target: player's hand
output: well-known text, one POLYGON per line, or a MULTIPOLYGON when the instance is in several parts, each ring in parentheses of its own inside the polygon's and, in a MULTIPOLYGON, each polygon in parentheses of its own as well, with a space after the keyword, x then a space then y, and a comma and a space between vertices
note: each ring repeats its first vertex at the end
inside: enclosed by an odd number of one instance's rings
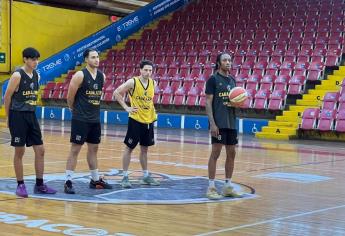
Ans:
POLYGON ((7 128, 9 128, 9 119, 7 117, 6 122, 7 128))
POLYGON ((136 107, 130 107, 126 108, 126 110, 129 114, 133 114, 138 112, 138 108, 136 107))
POLYGON ((217 126, 215 125, 211 125, 210 129, 212 137, 213 136, 214 137, 218 137, 219 133, 219 130, 217 126))

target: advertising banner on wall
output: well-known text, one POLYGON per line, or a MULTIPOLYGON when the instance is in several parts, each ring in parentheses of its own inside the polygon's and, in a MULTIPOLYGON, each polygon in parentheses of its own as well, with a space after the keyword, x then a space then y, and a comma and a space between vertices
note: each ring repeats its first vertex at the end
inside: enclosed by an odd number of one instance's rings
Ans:
MULTIPOLYGON (((65 49, 43 61, 39 64, 38 69, 41 79, 40 84, 45 84, 50 81, 78 65, 80 65, 83 61, 82 55, 84 50, 88 48, 95 48, 100 51, 102 51, 110 48, 122 40, 134 33, 147 24, 162 16, 174 11, 188 3, 191 0, 156 0, 135 12, 127 16, 92 35, 65 49)), ((7 85, 7 81, 3 87, 3 95, 7 85)))

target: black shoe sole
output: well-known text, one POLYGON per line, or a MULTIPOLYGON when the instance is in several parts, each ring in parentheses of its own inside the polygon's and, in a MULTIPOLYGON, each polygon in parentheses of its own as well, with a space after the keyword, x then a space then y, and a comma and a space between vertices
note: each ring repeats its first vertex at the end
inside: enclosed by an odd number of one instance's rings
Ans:
POLYGON ((101 188, 97 188, 97 187, 93 185, 89 185, 89 188, 92 189, 100 189, 98 190, 105 189, 113 189, 113 187, 112 186, 108 187, 106 187, 102 186, 101 188))

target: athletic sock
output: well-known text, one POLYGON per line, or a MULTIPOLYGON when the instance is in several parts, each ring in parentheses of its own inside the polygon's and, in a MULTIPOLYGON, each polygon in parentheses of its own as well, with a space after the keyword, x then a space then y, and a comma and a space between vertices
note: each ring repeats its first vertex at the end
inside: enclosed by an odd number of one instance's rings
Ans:
POLYGON ((42 186, 43 184, 43 179, 41 178, 36 178, 36 185, 38 186, 42 186))
POLYGON ((225 179, 225 186, 232 186, 232 184, 231 179, 225 179))
POLYGON ((92 179, 92 180, 97 181, 99 180, 99 176, 98 169, 93 169, 95 170, 90 170, 91 175, 92 179))
POLYGON ((147 170, 143 170, 143 176, 144 178, 149 176, 149 171, 147 170))
POLYGON ((213 179, 209 179, 209 188, 215 188, 215 180, 213 179))
POLYGON ((70 180, 71 182, 73 178, 74 171, 70 170, 67 170, 65 171, 66 181, 70 180))

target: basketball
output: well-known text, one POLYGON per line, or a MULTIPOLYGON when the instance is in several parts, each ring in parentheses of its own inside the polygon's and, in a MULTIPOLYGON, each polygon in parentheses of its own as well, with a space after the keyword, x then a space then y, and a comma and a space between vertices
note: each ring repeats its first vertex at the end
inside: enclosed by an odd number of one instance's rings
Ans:
POLYGON ((231 90, 229 94, 229 98, 230 102, 234 103, 235 104, 239 104, 243 102, 247 99, 247 93, 245 89, 241 87, 236 87, 232 89, 231 90))

